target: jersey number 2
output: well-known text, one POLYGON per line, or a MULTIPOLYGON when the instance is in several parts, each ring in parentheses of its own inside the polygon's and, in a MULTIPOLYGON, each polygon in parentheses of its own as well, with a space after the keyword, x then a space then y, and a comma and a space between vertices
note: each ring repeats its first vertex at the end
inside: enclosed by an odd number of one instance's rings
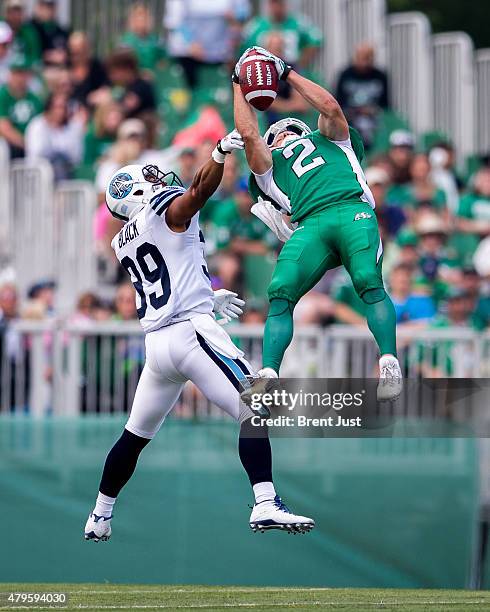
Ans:
POLYGON ((161 296, 154 292, 149 295, 149 300, 152 307, 157 310, 166 305, 171 294, 170 278, 166 264, 158 248, 153 244, 145 242, 136 249, 136 261, 138 265, 130 258, 126 256, 121 260, 121 264, 134 279, 133 284, 140 298, 141 306, 137 310, 139 319, 144 318, 147 310, 147 298, 143 286, 142 274, 148 283, 153 284, 160 281, 161 285, 161 296), (147 261, 146 257, 151 258, 152 267, 151 271, 147 261))
POLYGON ((309 171, 326 163, 325 159, 321 156, 314 157, 309 163, 303 164, 304 160, 316 150, 314 143, 308 139, 301 139, 293 142, 289 145, 285 147, 282 153, 286 159, 290 159, 294 154, 297 147, 301 145, 302 149, 297 158, 292 165, 292 169, 295 174, 299 178, 309 171))

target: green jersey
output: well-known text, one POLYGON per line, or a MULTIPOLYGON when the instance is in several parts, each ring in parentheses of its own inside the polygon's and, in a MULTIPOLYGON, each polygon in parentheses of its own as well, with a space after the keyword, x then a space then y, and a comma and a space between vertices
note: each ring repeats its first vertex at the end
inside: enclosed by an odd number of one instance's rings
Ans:
POLYGON ((292 63, 297 63, 306 47, 320 47, 323 41, 323 37, 320 29, 310 22, 302 17, 296 16, 288 14, 283 22, 273 22, 268 16, 260 16, 251 20, 245 28, 243 34, 244 42, 242 48, 242 53, 247 48, 252 46, 259 45, 267 48, 268 42, 268 38, 271 33, 280 33, 283 41, 284 47, 283 55, 287 62, 292 63))
POLYGON ((11 93, 8 85, 4 85, 0 90, 0 118, 7 118, 17 130, 24 134, 28 124, 33 117, 41 112, 43 107, 42 101, 32 92, 28 91, 21 97, 17 97, 11 93))
POLYGON ((272 151, 273 167, 263 175, 252 175, 249 184, 252 196, 256 199, 260 196, 273 202, 281 210, 291 215, 294 223, 328 208, 343 203, 367 203, 374 209, 374 199, 367 185, 361 165, 364 154, 364 147, 360 136, 356 130, 349 128, 350 138, 344 141, 331 141, 318 131, 288 143, 285 147, 276 149, 272 151))

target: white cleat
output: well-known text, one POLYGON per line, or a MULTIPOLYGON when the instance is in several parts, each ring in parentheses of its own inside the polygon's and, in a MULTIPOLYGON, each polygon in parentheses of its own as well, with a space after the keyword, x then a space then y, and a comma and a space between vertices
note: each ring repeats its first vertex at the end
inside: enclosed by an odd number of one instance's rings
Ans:
POLYGON ((111 522, 112 516, 108 517, 99 516, 91 512, 85 526, 84 534, 85 540, 91 540, 95 542, 106 541, 111 537, 112 530, 111 529, 111 522))
POLYGON ((384 355, 379 359, 380 377, 377 389, 377 397, 378 401, 392 401, 399 397, 403 388, 403 378, 400 366, 397 358, 392 355, 384 355))
MULTIPOLYGON (((247 379, 249 386, 245 387, 240 396, 243 402, 248 406, 250 406, 252 402, 252 396, 258 394, 260 395, 269 391, 275 386, 273 381, 278 379, 278 374, 271 368, 267 367, 260 370, 255 374, 251 376, 247 376, 247 379)), ((258 412, 263 416, 270 416, 270 412, 266 407, 262 407, 258 412)))
POLYGON ((282 501, 280 497, 276 495, 274 500, 267 500, 253 506, 252 512, 249 520, 250 528, 255 532, 275 529, 284 530, 290 533, 306 533, 312 530, 315 526, 315 521, 310 518, 293 514, 282 501))

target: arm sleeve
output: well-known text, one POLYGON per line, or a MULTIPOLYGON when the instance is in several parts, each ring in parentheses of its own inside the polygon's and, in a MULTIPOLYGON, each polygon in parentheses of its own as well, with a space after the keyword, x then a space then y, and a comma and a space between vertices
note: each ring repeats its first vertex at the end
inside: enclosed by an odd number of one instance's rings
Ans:
POLYGON ((459 204, 457 212, 457 216, 469 219, 473 218, 472 211, 472 202, 473 198, 472 198, 471 194, 467 194, 460 198, 459 204))
POLYGON ((289 214, 291 213, 291 205, 288 197, 277 185, 274 179, 273 166, 265 173, 260 175, 252 174, 253 178, 256 182, 258 187, 267 198, 272 198, 273 202, 278 205, 280 210, 289 214))

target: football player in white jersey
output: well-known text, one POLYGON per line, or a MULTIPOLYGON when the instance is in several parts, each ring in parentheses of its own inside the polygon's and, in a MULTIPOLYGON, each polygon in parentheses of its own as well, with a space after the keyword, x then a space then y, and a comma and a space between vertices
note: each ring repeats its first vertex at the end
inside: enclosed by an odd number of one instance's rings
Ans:
POLYGON ((204 256, 204 239, 199 227, 199 211, 218 187, 222 178, 225 155, 244 146, 238 132, 234 131, 218 142, 211 159, 198 170, 189 189, 185 190, 175 173, 162 171, 154 165, 124 167, 112 177, 106 192, 106 202, 111 213, 126 224, 111 242, 117 257, 130 276, 136 290, 138 315, 145 333, 146 362, 137 387, 130 415, 122 435, 107 455, 95 506, 85 526, 85 539, 98 541, 110 539, 113 507, 119 492, 133 474, 140 453, 158 431, 179 397, 185 383, 190 379, 209 400, 240 422, 239 456, 253 488, 255 500, 249 523, 253 530, 279 529, 303 533, 315 527, 313 519, 292 514, 276 493, 273 485, 271 449, 266 427, 252 424, 253 412, 240 401, 240 392, 247 384, 246 376, 251 374, 251 368, 223 328, 215 319, 214 313, 219 313, 228 319, 239 317, 243 303, 234 293, 222 290, 213 293, 204 256))

